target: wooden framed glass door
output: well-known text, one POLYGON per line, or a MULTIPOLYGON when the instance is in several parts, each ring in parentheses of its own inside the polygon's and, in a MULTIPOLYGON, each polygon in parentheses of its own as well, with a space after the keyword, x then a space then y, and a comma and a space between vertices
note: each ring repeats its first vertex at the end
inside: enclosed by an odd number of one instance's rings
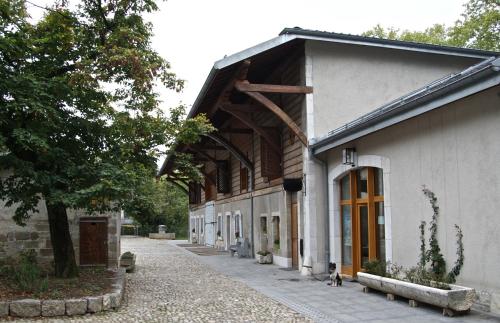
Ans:
POLYGON ((376 259, 385 259, 385 242, 383 208, 383 199, 382 170, 374 168, 362 168, 350 172, 340 180, 340 208, 341 230, 342 273, 354 278, 358 271, 362 271, 366 262, 376 259))

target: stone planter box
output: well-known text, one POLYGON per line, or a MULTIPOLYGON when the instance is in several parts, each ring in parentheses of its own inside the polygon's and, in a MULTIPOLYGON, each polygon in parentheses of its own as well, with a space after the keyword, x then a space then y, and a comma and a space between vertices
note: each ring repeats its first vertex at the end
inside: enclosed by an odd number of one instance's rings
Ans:
POLYGON ((394 279, 358 272, 357 277, 359 283, 367 287, 393 295, 397 295, 407 298, 411 301, 417 301, 437 306, 443 308, 443 314, 452 315, 456 312, 462 312, 469 311, 475 300, 475 290, 471 288, 454 285, 449 285, 452 290, 445 290, 416 284, 394 279))
POLYGON ((257 254, 257 259, 259 264, 272 264, 273 262, 273 258, 271 253, 268 254, 264 256, 264 255, 257 254))
POLYGON ((154 239, 169 240, 175 240, 175 233, 150 233, 149 236, 150 239, 154 239))

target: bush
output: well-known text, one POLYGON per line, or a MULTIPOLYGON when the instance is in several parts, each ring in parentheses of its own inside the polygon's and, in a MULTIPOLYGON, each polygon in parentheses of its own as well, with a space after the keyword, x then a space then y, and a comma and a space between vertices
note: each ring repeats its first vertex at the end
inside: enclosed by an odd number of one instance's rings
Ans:
POLYGON ((271 253, 268 251, 260 251, 258 252, 257 253, 257 254, 262 256, 266 256, 271 253))
POLYGON ((121 235, 135 235, 135 226, 131 225, 122 225, 121 228, 121 235))
POLYGON ((365 272, 371 274, 389 278, 400 279, 401 273, 403 269, 402 266, 398 266, 382 260, 372 260, 374 261, 369 261, 364 264, 365 272))
POLYGON ((44 292, 48 290, 48 278, 42 278, 42 271, 37 262, 37 255, 35 251, 31 249, 29 250, 25 250, 20 253, 19 257, 10 263, 10 265, 4 264, 1 268, 2 275, 9 277, 13 282, 17 288, 25 292, 44 292))

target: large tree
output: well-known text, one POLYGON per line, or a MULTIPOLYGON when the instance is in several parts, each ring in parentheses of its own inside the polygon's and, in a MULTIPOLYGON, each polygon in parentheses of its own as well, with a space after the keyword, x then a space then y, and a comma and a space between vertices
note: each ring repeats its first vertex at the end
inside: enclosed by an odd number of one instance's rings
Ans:
POLYGON ((0 180, 0 197, 8 205, 16 208, 14 220, 22 226, 44 203, 47 210, 54 255, 56 277, 72 277, 78 274, 68 223, 67 210, 73 208, 84 208, 91 212, 116 209, 138 194, 135 188, 155 174, 157 160, 163 149, 171 147, 174 142, 196 142, 199 135, 212 130, 203 115, 189 120, 184 119, 184 107, 174 108, 168 119, 160 108, 157 87, 180 90, 183 84, 171 71, 169 65, 151 46, 152 26, 143 20, 143 14, 158 9, 153 0, 83 0, 75 7, 62 0, 48 9, 42 19, 34 23, 29 17, 24 0, 0 0, 0 168, 4 175, 0 180))
POLYGON ((411 41, 441 45, 481 49, 485 50, 500 51, 500 4, 499 0, 471 0, 464 5, 464 11, 459 19, 452 26, 447 27, 443 24, 436 24, 422 31, 401 30, 392 27, 386 28, 378 25, 363 34, 365 36, 390 39, 396 39, 406 41, 411 41))

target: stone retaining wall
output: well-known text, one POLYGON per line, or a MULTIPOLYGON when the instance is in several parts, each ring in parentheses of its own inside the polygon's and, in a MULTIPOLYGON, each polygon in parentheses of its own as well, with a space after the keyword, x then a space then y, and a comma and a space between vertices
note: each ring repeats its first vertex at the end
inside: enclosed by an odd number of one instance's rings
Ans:
POLYGON ((123 296, 125 292, 126 280, 125 269, 119 267, 118 272, 118 276, 113 283, 113 292, 98 296, 86 297, 77 299, 55 300, 26 299, 4 302, 0 302, 0 317, 5 317, 9 316, 16 317, 37 317, 41 316, 45 317, 82 315, 88 313, 95 313, 117 309, 121 306, 123 296))
MULTIPOLYGON (((36 251, 39 264, 43 267, 50 268, 53 258, 53 254, 46 207, 44 203, 39 203, 38 208, 40 213, 34 213, 24 227, 18 226, 12 219, 16 208, 11 207, 6 207, 2 201, 0 201, 0 260, 9 257, 14 257, 23 250, 32 249, 36 251)), ((96 216, 103 216, 108 218, 108 267, 118 267, 120 252, 120 216, 119 212, 109 212, 102 214, 96 214, 96 216)), ((88 216, 84 210, 68 210, 68 220, 77 264, 79 264, 79 258, 80 252, 79 248, 80 240, 79 230, 80 222, 80 217, 88 216)))

